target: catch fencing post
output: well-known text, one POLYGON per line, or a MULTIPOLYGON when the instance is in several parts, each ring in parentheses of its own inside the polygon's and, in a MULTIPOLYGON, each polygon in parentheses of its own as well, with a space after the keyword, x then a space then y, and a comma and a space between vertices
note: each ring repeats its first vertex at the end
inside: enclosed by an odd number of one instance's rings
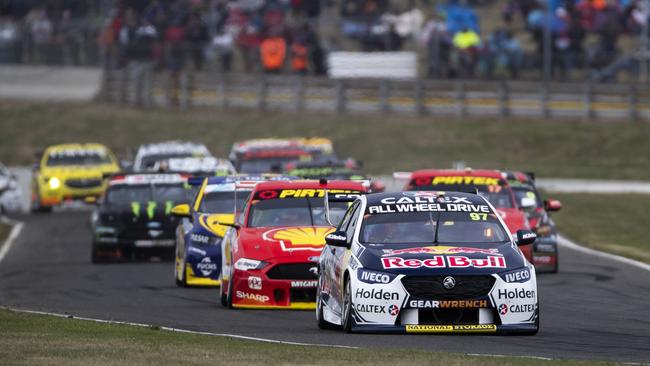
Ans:
POLYGON ((222 72, 221 76, 219 80, 217 88, 217 92, 221 100, 220 105, 222 109, 226 109, 229 107, 228 92, 228 74, 223 72, 222 72))
POLYGON ((510 115, 509 104, 509 90, 508 85, 505 80, 500 80, 498 84, 498 91, 497 89, 498 94, 499 114, 500 118, 506 118, 510 115))
POLYGON ((305 100, 305 76, 301 75, 297 75, 296 80, 296 88, 295 103, 295 107, 296 111, 301 112, 304 110, 305 100))
POLYGON ((345 113, 346 109, 346 86, 344 80, 338 79, 335 82, 336 104, 337 113, 341 114, 345 113))
POLYGON ((549 99, 549 95, 548 84, 546 81, 542 81, 541 84, 540 97, 541 113, 544 119, 546 119, 550 118, 549 99))
POLYGON ((456 85, 456 114, 458 119, 463 119, 466 115, 466 98, 465 85, 462 80, 457 80, 456 85))
POLYGON ((638 99, 637 92, 637 87, 636 82, 631 82, 629 86, 628 99, 628 118, 632 121, 636 121, 638 118, 637 103, 638 99))
POLYGON ((390 84, 389 80, 385 79, 380 79, 380 108, 382 113, 390 113, 391 109, 390 100, 390 84))
POLYGON ((128 79, 129 69, 128 65, 125 65, 121 71, 120 86, 119 96, 118 96, 120 105, 121 104, 126 104, 128 99, 128 79))
POLYGON ((266 110, 267 106, 267 99, 268 83, 265 75, 262 75, 258 84, 258 101, 257 105, 258 109, 259 112, 263 112, 266 110))
POLYGON ((424 101, 425 94, 424 83, 421 79, 415 79, 415 109, 416 114, 421 115, 425 115, 427 112, 425 108, 424 101))
POLYGON ((583 119, 586 121, 592 120, 594 118, 593 103, 594 92, 593 91, 593 82, 590 78, 585 82, 584 97, 584 103, 583 119))
POLYGON ((189 85, 188 75, 186 71, 181 71, 180 76, 180 108, 184 110, 188 108, 189 106, 189 99, 188 95, 189 85))

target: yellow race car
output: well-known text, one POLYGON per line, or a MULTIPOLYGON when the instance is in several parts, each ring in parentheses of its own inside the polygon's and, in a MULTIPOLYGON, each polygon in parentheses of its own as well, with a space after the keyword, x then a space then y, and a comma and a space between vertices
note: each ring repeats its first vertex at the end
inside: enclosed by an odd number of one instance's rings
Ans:
POLYGON ((120 168, 115 156, 106 146, 99 144, 62 144, 48 147, 40 156, 37 164, 35 164, 31 186, 31 208, 33 212, 49 212, 53 207, 72 200, 85 200, 89 198, 95 198, 103 194, 106 187, 104 175, 118 172, 120 168))

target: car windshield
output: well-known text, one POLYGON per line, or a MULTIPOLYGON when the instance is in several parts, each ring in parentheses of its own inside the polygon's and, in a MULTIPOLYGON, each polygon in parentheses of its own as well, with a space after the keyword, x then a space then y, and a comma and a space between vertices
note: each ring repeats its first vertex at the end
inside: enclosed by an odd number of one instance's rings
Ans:
POLYGON ((489 201, 495 208, 515 208, 515 206, 510 193, 508 187, 500 185, 476 185, 454 184, 437 184, 435 185, 427 185, 414 187, 416 190, 425 191, 423 190, 436 191, 445 191, 468 192, 472 192, 478 190, 478 193, 489 201))
POLYGON ((113 162, 109 155, 102 151, 96 150, 67 150, 65 151, 59 151, 48 154, 46 162, 46 166, 83 166, 94 165, 109 164, 113 162))
POLYGON ((180 153, 176 153, 160 154, 155 154, 147 155, 142 157, 139 169, 144 170, 150 170, 154 168, 157 162, 166 160, 174 158, 182 158, 195 157, 195 155, 190 152, 184 153, 180 153))
POLYGON ((409 212, 411 213, 366 214, 361 227, 360 240, 363 243, 390 244, 445 244, 464 243, 481 244, 489 246, 509 240, 509 236, 502 226, 494 213, 462 212, 409 212))
POLYGON ((285 165, 290 162, 296 161, 300 157, 276 157, 272 158, 254 158, 242 160, 238 162, 237 172, 242 173, 253 174, 272 173, 281 173, 284 169, 285 165))
POLYGON ((536 204, 535 208, 543 208, 543 203, 540 197, 536 193, 534 189, 530 187, 512 187, 515 195, 516 200, 520 205, 522 198, 529 198, 534 199, 536 204))
MULTIPOLYGON (((248 227, 271 227, 294 226, 329 226, 326 216, 323 198, 284 198, 282 199, 275 199, 255 201, 251 202, 251 206, 248 218, 248 227)), ((348 207, 348 203, 344 202, 334 202, 330 204, 330 218, 333 224, 337 225, 345 213, 348 207)))
POLYGON ((162 202, 171 201, 177 203, 182 203, 187 201, 187 196, 188 192, 183 185, 177 184, 163 184, 161 185, 120 185, 108 188, 105 197, 105 203, 112 205, 127 205, 133 202, 142 202, 155 201, 162 202))
POLYGON ((250 191, 237 191, 236 193, 231 191, 232 192, 214 192, 204 193, 202 200, 199 207, 199 212, 206 213, 231 213, 235 212, 235 207, 237 208, 236 212, 241 212, 243 209, 246 201, 250 195, 250 191), (235 195, 237 203, 235 204, 235 195))

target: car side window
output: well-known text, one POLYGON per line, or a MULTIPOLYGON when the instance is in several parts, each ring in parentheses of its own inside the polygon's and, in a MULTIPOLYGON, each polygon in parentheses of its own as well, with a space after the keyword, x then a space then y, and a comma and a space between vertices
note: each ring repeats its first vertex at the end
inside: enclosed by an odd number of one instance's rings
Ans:
POLYGON ((350 219, 352 216, 353 211, 358 207, 359 203, 360 202, 356 202, 348 208, 337 229, 337 231, 347 231, 347 227, 348 227, 350 223, 350 219))

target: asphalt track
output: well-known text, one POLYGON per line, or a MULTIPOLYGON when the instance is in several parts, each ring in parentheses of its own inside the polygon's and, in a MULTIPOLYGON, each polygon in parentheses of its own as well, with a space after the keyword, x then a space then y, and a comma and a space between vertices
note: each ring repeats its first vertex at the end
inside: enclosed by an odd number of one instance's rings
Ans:
POLYGON ((560 358, 609 360, 633 362, 650 362, 650 272, 605 258, 601 258, 564 248, 560 249, 561 271, 558 275, 539 275, 539 290, 541 301, 541 329, 538 335, 531 337, 508 336, 372 335, 351 335, 335 331, 317 330, 313 312, 227 310, 220 307, 217 289, 184 289, 176 287, 173 280, 173 265, 169 262, 155 262, 97 265, 90 264, 89 211, 68 211, 44 215, 27 215, 14 217, 25 223, 24 229, 0 265, 0 305, 23 309, 66 313, 77 316, 152 324, 192 330, 234 334, 287 341, 369 347, 394 348, 413 348, 475 354, 496 354, 560 358))

